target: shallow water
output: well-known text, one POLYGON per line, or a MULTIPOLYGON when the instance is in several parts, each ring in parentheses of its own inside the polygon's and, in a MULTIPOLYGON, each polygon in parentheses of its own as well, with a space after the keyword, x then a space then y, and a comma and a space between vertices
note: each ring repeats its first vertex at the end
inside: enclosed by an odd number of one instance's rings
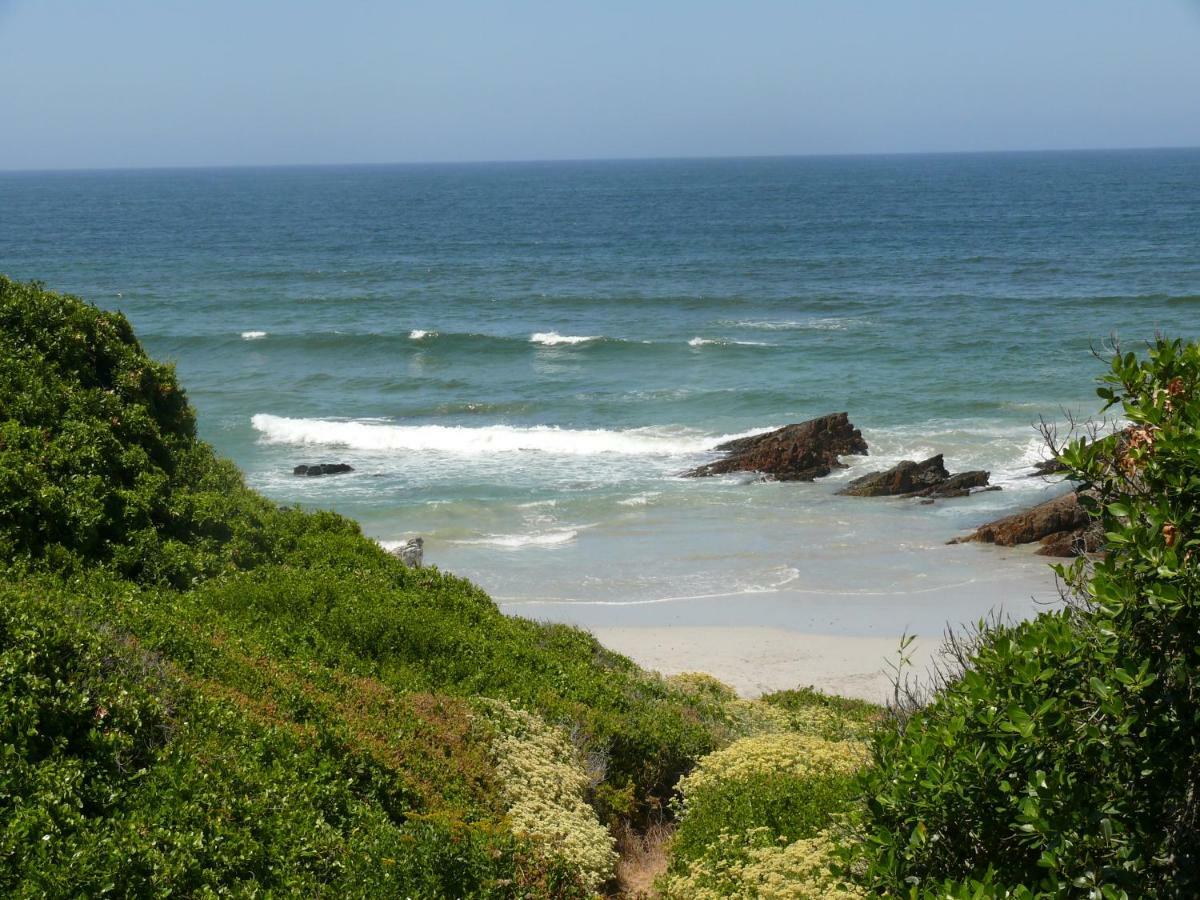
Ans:
POLYGON ((1200 318, 1200 151, 1131 152, 28 174, 0 174, 0 270, 124 311, 153 355, 173 360, 200 414, 201 433, 245 470, 250 483, 280 501, 341 510, 385 543, 424 534, 428 561, 476 580, 512 611, 597 624, 710 621, 864 634, 970 616, 1011 590, 1011 607, 1027 613, 1030 592, 1050 585, 1041 559, 943 542, 971 525, 1035 501, 1053 487, 1025 475, 1040 451, 1033 422, 1095 411, 1093 346, 1115 332, 1131 343, 1163 331, 1195 337, 1200 318), (679 480, 723 438, 846 409, 872 446, 872 456, 818 484, 749 484, 742 478, 679 480), (951 469, 988 468, 1003 491, 935 504, 834 497, 838 481, 875 467, 942 451, 951 469), (317 480, 291 476, 295 463, 349 461, 354 474, 317 480))

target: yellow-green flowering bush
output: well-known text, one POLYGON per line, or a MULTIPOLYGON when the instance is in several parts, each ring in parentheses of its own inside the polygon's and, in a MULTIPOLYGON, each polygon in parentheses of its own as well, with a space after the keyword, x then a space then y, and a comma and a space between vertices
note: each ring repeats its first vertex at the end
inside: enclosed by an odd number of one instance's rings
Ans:
POLYGON ((496 732, 491 745, 493 761, 500 785, 500 795, 507 808, 510 825, 515 834, 535 840, 547 855, 577 869, 588 884, 595 888, 611 877, 616 860, 613 837, 600 823, 584 796, 589 779, 568 736, 560 729, 548 725, 540 717, 499 700, 481 699, 480 704, 496 732))
POLYGON ((792 729, 792 719, 786 711, 758 701, 738 698, 726 701, 722 706, 725 722, 733 737, 738 738, 750 736, 757 734, 787 731, 792 729))
POLYGON ((713 900, 742 897, 764 900, 852 900, 865 896, 855 888, 840 882, 830 867, 837 847, 826 831, 787 844, 774 839, 770 828, 755 828, 741 835, 725 833, 682 873, 668 875, 661 884, 665 900, 713 900))
POLYGON ((691 694, 707 697, 719 701, 734 700, 737 696, 736 691, 731 687, 713 676, 703 672, 686 672, 671 676, 667 680, 671 685, 691 694))
POLYGON ((854 741, 832 741, 816 736, 790 732, 768 732, 741 739, 722 749, 703 757, 693 771, 678 782, 685 809, 689 797, 711 785, 755 775, 768 774, 797 777, 827 777, 851 774, 861 766, 865 758, 862 744, 854 741))

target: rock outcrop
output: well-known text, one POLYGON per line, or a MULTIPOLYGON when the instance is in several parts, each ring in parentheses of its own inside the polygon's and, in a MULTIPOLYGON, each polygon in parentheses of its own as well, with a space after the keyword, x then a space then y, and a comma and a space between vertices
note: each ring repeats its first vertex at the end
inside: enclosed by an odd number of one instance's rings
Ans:
POLYGON ((746 471, 759 473, 774 480, 787 481, 810 481, 827 475, 835 468, 845 467, 839 457, 843 455, 867 455, 868 447, 859 430, 849 422, 847 412, 826 415, 803 423, 789 425, 772 432, 734 440, 718 445, 715 449, 726 454, 724 458, 684 473, 684 477, 699 477, 746 471))
POLYGON ((409 540, 403 545, 390 549, 389 553, 411 568, 421 568, 423 564, 423 540, 420 536, 409 540))
POLYGON ((953 539, 950 543, 962 543, 975 541, 993 543, 1002 546, 1012 546, 1037 542, 1041 545, 1037 552, 1046 556, 1073 556, 1097 551, 1102 545, 1103 537, 1094 526, 1090 516, 1079 502, 1079 495, 1073 491, 1040 504, 1029 510, 1002 518, 982 526, 969 535, 953 539))
POLYGON ((297 465, 293 470, 293 474, 299 476, 319 476, 348 473, 354 471, 353 467, 344 463, 321 463, 319 464, 307 464, 297 465))
POLYGON ((990 473, 983 471, 971 471, 953 475, 945 468, 943 455, 939 454, 921 462, 903 461, 888 470, 872 472, 851 481, 837 492, 844 495, 867 497, 894 496, 902 497, 945 498, 966 496, 974 489, 983 488, 988 485, 990 473))

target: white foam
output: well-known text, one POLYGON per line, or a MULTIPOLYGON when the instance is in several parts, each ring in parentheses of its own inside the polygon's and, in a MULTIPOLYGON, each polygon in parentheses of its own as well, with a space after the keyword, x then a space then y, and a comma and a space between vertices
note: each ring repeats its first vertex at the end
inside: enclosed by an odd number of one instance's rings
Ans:
POLYGON ((631 507, 646 506, 655 498, 659 496, 661 492, 653 491, 632 496, 618 501, 618 505, 631 507))
MULTIPOLYGON (((383 424, 378 421, 290 418, 260 413, 250 419, 264 443, 303 446, 324 446, 366 451, 395 451, 436 452, 472 456, 487 456, 499 453, 535 452, 566 456, 590 456, 604 454, 631 456, 675 456, 702 453, 719 443, 745 435, 704 435, 688 431, 645 428, 624 430, 584 429, 566 429, 553 426, 510 426, 500 425, 477 427, 383 424)), ((762 428, 745 434, 761 434, 762 428)))
POLYGON ((529 337, 530 342, 547 346, 568 345, 580 344, 601 339, 601 336, 584 336, 562 335, 555 331, 534 333, 529 337))
POLYGON ((505 549, 548 548, 558 547, 572 542, 578 537, 578 530, 572 529, 533 534, 499 535, 488 535, 475 539, 462 539, 449 542, 459 544, 493 546, 505 549))
POLYGON ((438 333, 419 329, 413 329, 408 336, 412 340, 421 340, 430 337, 436 337, 438 333))
POLYGON ((267 336, 267 332, 254 330, 252 331, 243 331, 240 336, 243 340, 256 340, 264 338, 267 336))

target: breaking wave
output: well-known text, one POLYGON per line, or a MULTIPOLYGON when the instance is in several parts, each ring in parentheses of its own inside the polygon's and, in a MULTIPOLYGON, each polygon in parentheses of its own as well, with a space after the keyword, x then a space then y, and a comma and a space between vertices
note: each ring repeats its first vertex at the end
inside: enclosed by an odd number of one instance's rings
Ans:
POLYGON ((695 454, 707 451, 717 444, 740 435, 706 435, 680 429, 645 428, 621 430, 560 428, 556 426, 515 426, 499 425, 476 427, 430 425, 402 425, 373 421, 291 418, 258 413, 250 421, 265 443, 304 446, 324 446, 366 451, 397 451, 436 452, 475 456, 483 456, 498 453, 534 452, 570 456, 609 454, 631 456, 665 456, 695 454))

